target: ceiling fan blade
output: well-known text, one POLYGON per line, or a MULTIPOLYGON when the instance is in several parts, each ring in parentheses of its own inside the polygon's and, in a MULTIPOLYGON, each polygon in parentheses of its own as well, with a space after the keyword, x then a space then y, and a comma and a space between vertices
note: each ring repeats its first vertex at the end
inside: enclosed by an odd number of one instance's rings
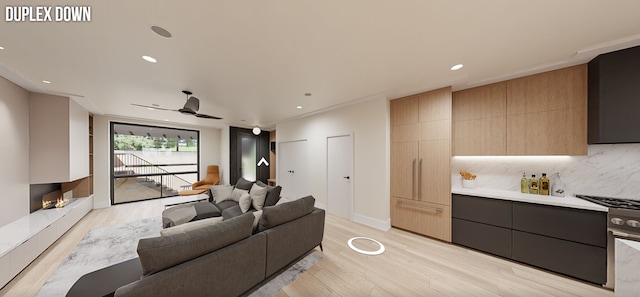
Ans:
POLYGON ((194 114, 196 117, 208 119, 215 119, 217 120, 222 119, 222 118, 214 116, 203 114, 195 113, 197 114, 194 114))
POLYGON ((143 107, 149 109, 157 110, 174 111, 178 111, 174 109, 169 109, 158 107, 145 105, 132 103, 130 104, 134 106, 143 107))

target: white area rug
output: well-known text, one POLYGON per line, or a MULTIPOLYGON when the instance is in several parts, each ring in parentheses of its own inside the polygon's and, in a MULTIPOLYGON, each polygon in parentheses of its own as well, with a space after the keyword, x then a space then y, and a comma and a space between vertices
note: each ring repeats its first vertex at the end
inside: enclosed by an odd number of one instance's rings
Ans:
MULTIPOLYGON (((81 276, 90 272, 137 257, 137 244, 139 239, 144 238, 158 236, 161 229, 161 218, 157 217, 128 223, 121 225, 111 226, 95 229, 88 232, 70 255, 63 262, 35 296, 42 297, 54 297, 65 296, 68 291, 81 276)), ((253 292, 250 296, 255 297, 273 296, 299 275, 306 271, 319 261, 322 257, 316 253, 311 253, 294 265, 253 292)))
POLYGON ((82 276, 93 271, 137 257, 137 245, 140 238, 159 236, 162 224, 161 218, 157 217, 127 223, 122 225, 109 226, 89 231, 66 259, 62 262, 58 268, 35 296, 42 297, 55 297, 64 296, 77 280, 82 276))

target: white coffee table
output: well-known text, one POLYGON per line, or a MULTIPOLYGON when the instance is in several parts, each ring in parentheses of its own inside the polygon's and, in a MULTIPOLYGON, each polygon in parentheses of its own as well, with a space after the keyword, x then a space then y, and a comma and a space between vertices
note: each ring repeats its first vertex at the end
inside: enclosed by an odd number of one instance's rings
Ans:
POLYGON ((167 198, 162 199, 161 201, 162 205, 166 208, 170 206, 198 201, 203 200, 208 200, 209 196, 206 194, 197 194, 199 195, 182 196, 178 196, 167 198))

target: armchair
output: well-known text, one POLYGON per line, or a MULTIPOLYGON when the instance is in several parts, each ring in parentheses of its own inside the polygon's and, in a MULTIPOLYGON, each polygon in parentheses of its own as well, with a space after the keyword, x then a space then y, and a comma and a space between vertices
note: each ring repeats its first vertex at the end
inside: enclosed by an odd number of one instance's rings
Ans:
POLYGON ((204 179, 196 182, 192 184, 192 189, 195 190, 208 190, 211 186, 220 184, 219 171, 219 167, 216 165, 211 165, 207 167, 207 173, 204 179))

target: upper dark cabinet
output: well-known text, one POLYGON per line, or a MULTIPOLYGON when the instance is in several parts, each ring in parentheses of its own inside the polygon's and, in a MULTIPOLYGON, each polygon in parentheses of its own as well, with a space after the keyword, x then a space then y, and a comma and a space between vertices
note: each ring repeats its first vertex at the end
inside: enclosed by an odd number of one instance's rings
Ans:
POLYGON ((640 93, 640 46, 630 48, 597 56, 588 63, 588 144, 617 143, 635 143, 640 142, 640 93))

